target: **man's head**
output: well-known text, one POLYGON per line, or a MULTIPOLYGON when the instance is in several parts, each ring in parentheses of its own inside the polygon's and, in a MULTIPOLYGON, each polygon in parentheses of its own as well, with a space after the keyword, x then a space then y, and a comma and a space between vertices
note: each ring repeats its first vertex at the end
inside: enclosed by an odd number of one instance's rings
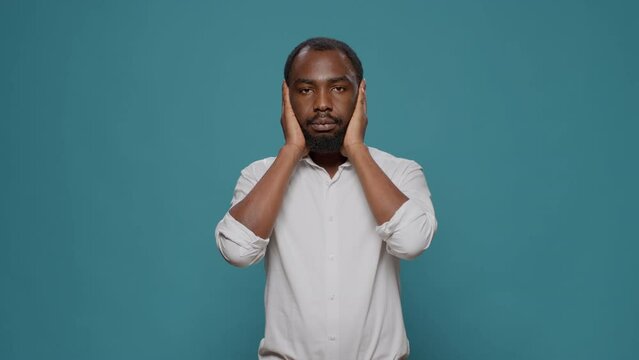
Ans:
POLYGON ((287 60, 284 71, 285 78, 290 90, 290 101, 303 133, 310 151, 318 153, 335 153, 340 151, 348 123, 354 111, 356 102, 359 85, 363 77, 363 70, 360 60, 352 49, 346 44, 337 40, 326 38, 312 38, 301 43, 292 51, 287 60))

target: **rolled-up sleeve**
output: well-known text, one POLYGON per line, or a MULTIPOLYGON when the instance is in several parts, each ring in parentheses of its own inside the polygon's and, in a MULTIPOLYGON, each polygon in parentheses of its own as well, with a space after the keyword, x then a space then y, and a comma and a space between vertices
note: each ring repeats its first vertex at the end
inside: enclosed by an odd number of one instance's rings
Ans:
MULTIPOLYGON (((223 218, 216 226, 215 233, 216 244, 220 252, 226 261, 235 266, 240 267, 246 267, 256 263, 265 255, 269 239, 263 239, 256 235, 248 228, 238 221, 227 211, 223 218)), ((237 183, 231 203, 231 208, 245 197, 252 189, 259 179, 255 175, 255 163, 242 171, 237 183)))
POLYGON ((399 258, 409 260, 418 256, 429 247, 437 228, 437 222, 429 190, 421 167, 416 163, 411 161, 395 182, 399 189, 409 198, 395 213, 389 221, 376 227, 376 232, 386 244, 387 252, 399 258))

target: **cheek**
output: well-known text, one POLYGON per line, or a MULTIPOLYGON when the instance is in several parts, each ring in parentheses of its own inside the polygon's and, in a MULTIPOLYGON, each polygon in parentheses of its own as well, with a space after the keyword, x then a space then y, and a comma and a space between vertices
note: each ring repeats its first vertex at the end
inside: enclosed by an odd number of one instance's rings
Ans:
POLYGON ((356 99, 353 99, 349 97, 348 98, 341 102, 340 107, 345 121, 348 121, 351 117, 355 109, 356 105, 356 99))
POLYGON ((304 101, 297 97, 292 97, 291 100, 291 106, 293 110, 293 111, 298 118, 298 120, 303 116, 305 111, 306 105, 304 101))
POLYGON ((307 115, 298 107, 292 104, 293 111, 298 122, 298 123, 303 124, 305 119, 307 115))

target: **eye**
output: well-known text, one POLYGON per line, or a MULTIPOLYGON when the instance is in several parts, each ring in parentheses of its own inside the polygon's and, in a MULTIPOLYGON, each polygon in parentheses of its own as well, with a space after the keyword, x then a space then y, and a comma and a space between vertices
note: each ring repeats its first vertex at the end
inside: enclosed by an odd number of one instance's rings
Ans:
POLYGON ((312 92, 312 89, 308 88, 302 88, 298 90, 299 93, 304 95, 309 94, 312 92))
POLYGON ((346 87, 342 86, 336 86, 332 89, 335 91, 339 93, 346 91, 346 87))

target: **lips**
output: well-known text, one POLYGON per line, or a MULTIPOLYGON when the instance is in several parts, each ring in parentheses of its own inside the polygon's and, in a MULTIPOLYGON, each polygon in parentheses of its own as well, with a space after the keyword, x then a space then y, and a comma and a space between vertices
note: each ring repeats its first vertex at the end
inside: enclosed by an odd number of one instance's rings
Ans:
POLYGON ((330 131, 337 127, 337 124, 334 122, 323 122, 325 123, 313 122, 315 123, 311 123, 310 127, 314 130, 318 132, 325 132, 330 131))
POLYGON ((332 130, 337 127, 337 120, 329 116, 320 116, 322 117, 317 117, 310 121, 309 124, 310 128, 317 132, 327 132, 332 130))

